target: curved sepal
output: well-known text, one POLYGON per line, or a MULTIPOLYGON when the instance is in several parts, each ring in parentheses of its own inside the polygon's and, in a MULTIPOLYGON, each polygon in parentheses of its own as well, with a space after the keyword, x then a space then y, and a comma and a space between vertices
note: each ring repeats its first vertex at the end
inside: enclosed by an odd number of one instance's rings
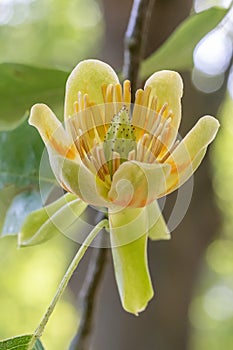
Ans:
POLYGON ((147 218, 146 211, 144 209, 125 209, 118 212, 109 212, 109 223, 112 248, 112 253, 116 280, 123 308, 127 311, 136 315, 145 309, 148 303, 154 294, 149 272, 147 258, 147 242, 148 238, 147 231, 147 218))
POLYGON ((68 233, 69 227, 76 221, 86 208, 87 204, 83 202, 75 196, 71 194, 67 194, 51 204, 31 213, 26 219, 23 224, 18 237, 18 243, 20 247, 34 245, 42 243, 53 237, 55 235, 61 233, 68 233))

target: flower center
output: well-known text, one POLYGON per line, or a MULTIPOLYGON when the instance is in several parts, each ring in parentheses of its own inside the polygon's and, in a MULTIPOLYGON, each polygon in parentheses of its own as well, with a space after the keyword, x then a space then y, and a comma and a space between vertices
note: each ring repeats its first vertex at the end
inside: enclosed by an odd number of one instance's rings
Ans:
POLYGON ((130 83, 128 80, 123 83, 123 92, 120 84, 103 86, 102 91, 104 103, 101 106, 91 102, 87 94, 78 93, 78 99, 75 105, 75 116, 67 120, 69 129, 71 133, 76 147, 82 161, 88 169, 97 175, 110 188, 113 175, 124 161, 137 161, 151 164, 155 162, 163 163, 167 159, 178 143, 178 141, 168 149, 167 142, 172 129, 171 122, 173 118, 173 113, 169 108, 167 103, 160 105, 156 97, 151 95, 151 90, 149 86, 144 90, 141 89, 137 90, 131 116, 129 114, 131 99, 130 83))
POLYGON ((129 152, 134 151, 136 152, 137 146, 136 141, 136 137, 134 133, 135 128, 131 125, 128 110, 124 105, 117 115, 114 116, 112 120, 108 130, 104 138, 103 148, 105 157, 108 165, 109 170, 111 177, 113 174, 113 159, 119 159, 120 164, 128 160, 129 152))

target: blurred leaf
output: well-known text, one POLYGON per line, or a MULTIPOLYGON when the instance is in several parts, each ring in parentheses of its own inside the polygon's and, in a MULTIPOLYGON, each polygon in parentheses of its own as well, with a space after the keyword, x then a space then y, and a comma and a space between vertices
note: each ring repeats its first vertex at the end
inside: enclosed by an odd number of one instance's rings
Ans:
POLYGON ((0 191, 0 216, 0 233, 3 229, 4 223, 6 214, 12 202, 13 198, 17 195, 19 191, 16 186, 12 185, 11 185, 3 187, 0 191))
MULTIPOLYGON (((35 210, 41 207, 41 199, 39 195, 39 169, 42 153, 44 149, 44 145, 37 131, 25 121, 17 128, 11 131, 0 132, 0 210, 0 228, 6 234, 11 233, 16 233, 21 225, 25 217, 30 211, 35 210)), ((55 180, 52 176, 47 178, 43 178, 43 183, 47 183, 48 191, 55 185, 55 180)))
POLYGON ((8 184, 14 184, 23 187, 28 186, 32 187, 38 184, 38 171, 42 153, 44 148, 44 145, 39 135, 35 129, 28 125, 27 121, 26 121, 14 130, 7 132, 0 132, 0 188, 8 184))
POLYGON ((27 112, 34 103, 41 102, 48 104, 53 107, 53 108, 57 114, 61 113, 61 108, 63 103, 65 83, 68 76, 67 72, 59 70, 33 67, 19 64, 13 64, 8 63, 4 64, 0 64, 0 130, 9 130, 18 126, 26 117, 28 113, 27 112))
POLYGON ((145 60, 142 64, 140 74, 140 78, 145 78, 156 71, 162 69, 187 70, 191 69, 193 66, 193 50, 201 39, 219 23, 226 14, 227 10, 222 8, 212 7, 212 8, 197 14, 192 15, 182 22, 178 27, 159 49, 145 60))
POLYGON ((88 205, 79 199, 75 195, 67 194, 51 204, 39 210, 33 212, 28 216, 23 224, 19 234, 19 246, 26 246, 39 244, 49 239, 56 234, 67 232, 72 225, 78 218, 83 212, 88 205))
MULTIPOLYGON (((20 336, 13 338, 7 339, 0 342, 0 350, 28 350, 32 339, 33 339, 34 336, 32 335, 22 335, 24 336, 20 336)), ((33 350, 44 350, 44 348, 40 340, 38 339, 37 339, 32 349, 33 350)))
MULTIPOLYGON (((25 191, 15 195, 15 197, 11 199, 11 203, 5 215, 4 224, 2 228, 2 236, 18 233, 26 217, 33 211, 37 209, 42 205, 41 196, 37 191, 29 191, 27 190, 25 191)), ((0 200, 0 206, 1 204, 1 199, 0 200)), ((0 194, 1 196, 1 191, 0 194)))

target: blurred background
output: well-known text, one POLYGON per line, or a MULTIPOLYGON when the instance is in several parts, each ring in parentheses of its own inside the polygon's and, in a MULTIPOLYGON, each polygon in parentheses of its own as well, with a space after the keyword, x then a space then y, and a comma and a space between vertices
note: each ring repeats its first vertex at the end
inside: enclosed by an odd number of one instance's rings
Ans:
MULTIPOLYGON (((194 51, 194 68, 192 72, 181 72, 185 83, 185 91, 183 101, 183 120, 180 132, 183 136, 203 114, 216 115, 221 121, 221 130, 206 159, 195 175, 193 198, 187 214, 182 222, 173 233, 171 242, 150 242, 149 251, 151 273, 156 292, 156 296, 139 318, 127 314, 122 310, 115 284, 110 254, 109 256, 95 314, 95 325, 92 342, 92 350, 131 350, 135 349, 174 350, 212 350, 233 348, 233 123, 233 75, 231 71, 233 34, 233 15, 230 11, 224 25, 213 31, 202 40, 194 51)), ((99 58, 109 63, 118 71, 123 67, 123 39, 132 6, 132 0, 69 0, 0 0, 0 62, 11 62, 63 68, 69 71, 81 60, 87 58, 99 58)), ((0 241, 0 339, 33 331, 43 314, 68 264, 78 247, 65 237, 58 237, 40 246, 18 250, 16 237, 6 237, 0 241)), ((146 55, 152 53, 191 12, 198 13, 212 6, 230 7, 231 1, 225 0, 157 0, 150 24, 146 55)), ((43 342, 48 349, 65 350, 77 328, 79 319, 77 304, 78 290, 83 281, 89 256, 87 255, 74 277, 70 286, 58 306, 43 337, 43 342)), ((169 214, 176 195, 174 193, 165 209, 165 216, 169 214)))

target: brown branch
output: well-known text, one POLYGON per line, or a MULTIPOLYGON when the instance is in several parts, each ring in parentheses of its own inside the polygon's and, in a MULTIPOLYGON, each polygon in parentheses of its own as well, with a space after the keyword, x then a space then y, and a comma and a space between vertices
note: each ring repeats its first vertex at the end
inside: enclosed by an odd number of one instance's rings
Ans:
POLYGON ((151 15, 155 0, 134 0, 134 1, 129 21, 125 36, 125 45, 124 58, 123 75, 125 79, 130 79, 133 96, 137 86, 138 74, 141 61, 144 53, 148 31, 148 27, 151 15))
POLYGON ((89 340, 93 324, 93 319, 94 305, 96 298, 97 291, 102 277, 107 255, 107 249, 103 248, 93 248, 93 251, 90 260, 85 280, 79 295, 79 303, 82 308, 81 321, 77 333, 73 339, 70 345, 69 350, 87 350, 89 347, 89 340))

